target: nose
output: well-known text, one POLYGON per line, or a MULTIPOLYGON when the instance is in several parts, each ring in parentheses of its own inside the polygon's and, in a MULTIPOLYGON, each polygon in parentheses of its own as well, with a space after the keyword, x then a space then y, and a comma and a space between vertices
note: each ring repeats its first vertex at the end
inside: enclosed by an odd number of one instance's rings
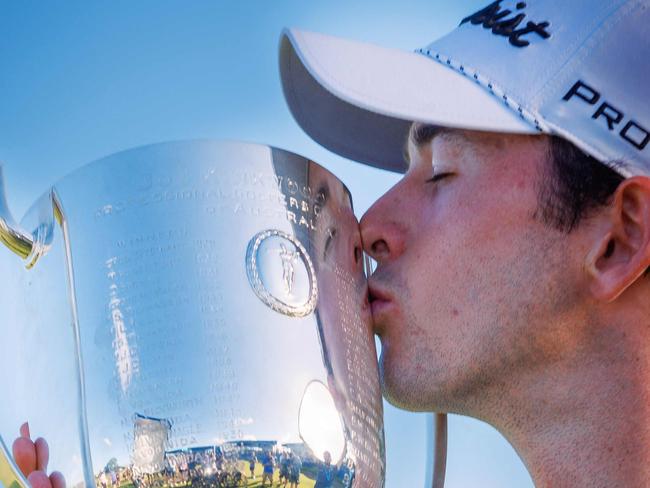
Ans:
POLYGON ((402 189, 403 180, 392 188, 371 206, 361 219, 360 224, 362 242, 364 251, 380 264, 393 260, 401 255, 404 250, 406 240, 408 215, 406 215, 400 194, 402 189))

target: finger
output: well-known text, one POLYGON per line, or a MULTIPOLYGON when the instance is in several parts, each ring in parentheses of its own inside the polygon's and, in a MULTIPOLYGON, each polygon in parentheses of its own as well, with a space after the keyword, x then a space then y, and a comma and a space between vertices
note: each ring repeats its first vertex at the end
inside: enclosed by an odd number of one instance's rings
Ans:
POLYGON ((49 476, 52 488, 66 488, 66 483, 63 474, 57 471, 53 471, 49 476))
POLYGON ((34 471, 27 478, 32 488, 53 488, 48 477, 45 472, 41 471, 34 471))
POLYGON ((36 469, 42 471, 47 472, 47 466, 49 459, 49 447, 47 441, 43 438, 39 437, 35 442, 36 456, 36 469))
POLYGON ((30 437, 30 431, 28 422, 24 422, 20 427, 20 435, 29 439, 30 437))
POLYGON ((29 476, 36 468, 36 451, 34 443, 28 438, 24 437, 20 437, 14 441, 12 448, 14 459, 16 463, 25 477, 29 476))

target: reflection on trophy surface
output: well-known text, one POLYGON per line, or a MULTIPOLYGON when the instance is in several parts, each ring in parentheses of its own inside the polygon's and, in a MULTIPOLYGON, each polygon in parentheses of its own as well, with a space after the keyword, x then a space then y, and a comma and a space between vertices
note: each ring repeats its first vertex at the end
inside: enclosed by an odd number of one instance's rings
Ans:
MULTIPOLYGON (((261 145, 196 141, 154 145, 123 152, 90 164, 62 180, 33 207, 21 224, 33 238, 27 260, 34 267, 21 273, 20 284, 25 295, 39 293, 39 301, 24 299, 24 328, 34 331, 57 329, 74 346, 77 430, 56 419, 56 412, 40 420, 53 453, 59 451, 58 464, 50 466, 63 472, 69 486, 126 487, 212 487, 261 486, 372 488, 383 487, 385 470, 382 407, 358 227, 348 190, 337 178, 319 165, 291 153, 261 145)), ((0 468, 0 483, 23 482, 19 474, 12 478, 0 468)))

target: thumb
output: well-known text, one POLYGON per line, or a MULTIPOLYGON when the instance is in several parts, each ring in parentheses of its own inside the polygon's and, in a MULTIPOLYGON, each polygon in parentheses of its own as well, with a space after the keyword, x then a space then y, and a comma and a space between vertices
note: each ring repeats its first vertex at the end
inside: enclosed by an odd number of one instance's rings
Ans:
POLYGON ((24 437, 28 439, 30 438, 30 431, 28 422, 24 422, 20 427, 20 433, 21 437, 24 437))

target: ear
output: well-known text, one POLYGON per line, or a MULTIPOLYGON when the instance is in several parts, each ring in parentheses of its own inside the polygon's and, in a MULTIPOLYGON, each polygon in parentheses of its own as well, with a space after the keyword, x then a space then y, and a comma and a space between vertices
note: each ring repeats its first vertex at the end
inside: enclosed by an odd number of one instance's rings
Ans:
POLYGON ((600 232, 586 259, 586 267, 590 280, 590 292, 598 301, 612 302, 618 297, 644 273, 650 265, 650 177, 637 176, 624 180, 617 189, 608 210, 603 215, 603 225, 599 226, 600 232))

